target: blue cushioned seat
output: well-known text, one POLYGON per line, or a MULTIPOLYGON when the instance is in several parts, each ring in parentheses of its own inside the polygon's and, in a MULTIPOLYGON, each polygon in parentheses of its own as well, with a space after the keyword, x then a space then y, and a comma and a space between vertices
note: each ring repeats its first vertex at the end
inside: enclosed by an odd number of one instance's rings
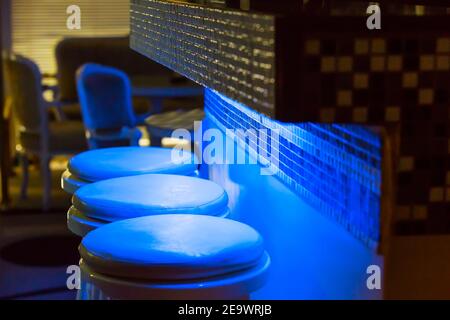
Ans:
POLYGON ((152 215, 184 213, 189 214, 217 216, 225 217, 228 213, 228 197, 224 189, 219 185, 211 181, 194 177, 164 174, 148 174, 144 175, 124 177, 105 180, 85 185, 77 190, 72 199, 73 206, 68 213, 68 226, 75 233, 82 236, 100 225, 114 221, 152 215))
POLYGON ((114 178, 120 177, 154 173, 185 175, 195 175, 197 168, 197 162, 193 153, 179 150, 175 151, 171 149, 152 147, 118 147, 86 151, 77 155, 70 160, 67 171, 62 175, 62 185, 63 189, 70 193, 74 192, 80 187, 89 183, 114 178))
POLYGON ((177 214, 144 217, 120 221, 106 225, 91 232, 82 241, 80 248, 80 253, 84 263, 97 273, 120 278, 163 281, 203 279, 233 275, 240 272, 246 272, 255 268, 267 268, 269 259, 264 250, 262 237, 253 228, 237 221, 208 216, 177 214))

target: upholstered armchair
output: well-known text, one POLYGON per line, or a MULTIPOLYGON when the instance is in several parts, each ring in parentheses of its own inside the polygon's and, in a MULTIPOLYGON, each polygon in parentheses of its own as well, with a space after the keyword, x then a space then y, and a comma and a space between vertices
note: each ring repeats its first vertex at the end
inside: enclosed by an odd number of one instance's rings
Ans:
POLYGON ((28 174, 28 162, 29 156, 34 155, 40 159, 40 168, 43 180, 43 207, 46 211, 50 205, 51 183, 51 174, 49 164, 52 157, 56 155, 74 154, 87 149, 84 127, 80 121, 64 121, 57 117, 55 121, 49 121, 49 111, 56 108, 59 114, 58 106, 44 99, 41 73, 37 65, 32 61, 22 56, 10 54, 4 54, 3 59, 5 70, 5 76, 8 100, 12 110, 12 115, 17 128, 16 132, 19 148, 17 148, 23 171, 21 190, 21 199, 27 198, 28 174))
POLYGON ((96 64, 86 64, 79 69, 77 73, 77 89, 81 108, 82 116, 87 135, 89 147, 93 149, 105 147, 122 146, 130 145, 138 146, 141 133, 137 127, 137 118, 133 110, 132 102, 131 87, 129 79, 125 73, 117 69, 96 64))

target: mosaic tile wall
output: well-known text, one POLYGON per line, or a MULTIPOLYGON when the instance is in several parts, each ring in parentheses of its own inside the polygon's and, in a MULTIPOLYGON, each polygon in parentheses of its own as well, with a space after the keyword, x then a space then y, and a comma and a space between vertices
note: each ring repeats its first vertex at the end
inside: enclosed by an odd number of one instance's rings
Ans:
POLYGON ((381 157, 381 143, 378 135, 366 127, 354 125, 315 124, 311 123, 295 124, 286 124, 275 121, 210 89, 205 89, 205 111, 223 129, 235 129, 252 130, 267 129, 269 138, 267 142, 258 135, 257 143, 251 143, 247 140, 247 147, 254 152, 266 154, 268 160, 272 155, 277 157, 278 169, 276 176, 308 203, 340 224, 352 234, 370 247, 376 246, 380 237, 381 157), (279 145, 273 142, 273 130, 279 130, 279 145))
MULTIPOLYGON (((385 11, 382 31, 372 32, 355 27, 361 23, 360 17, 288 16, 258 14, 154 0, 131 0, 131 44, 132 48, 204 85, 257 111, 279 119, 301 123, 321 123, 292 126, 306 130, 338 130, 338 136, 346 129, 354 134, 357 127, 337 124, 358 124, 362 126, 379 126, 391 129, 397 134, 387 137, 400 143, 391 155, 395 173, 388 181, 394 184, 393 222, 396 234, 450 234, 450 10, 435 16, 391 16, 385 11)), ((318 178, 312 175, 312 167, 302 168, 301 183, 284 180, 302 192, 310 192, 309 201, 322 205, 325 211, 346 223, 355 235, 364 226, 354 227, 351 216, 355 211, 350 203, 360 198, 366 199, 363 190, 352 199, 342 201, 333 195, 333 202, 320 197, 321 190, 312 191, 318 178)), ((281 162, 287 176, 295 176, 295 170, 281 162)), ((252 119, 265 119, 259 113, 243 112, 252 119)), ((320 164, 314 169, 321 178, 325 167, 320 164)), ((297 152, 302 156, 306 149, 300 148, 297 152)), ((348 159, 345 153, 335 159, 348 159)), ((304 147, 315 148, 307 143, 304 147)))
POLYGON ((450 234, 450 24, 448 29, 439 35, 427 33, 392 38, 364 37, 347 38, 321 34, 316 36, 312 35, 304 42, 304 55, 302 59, 304 67, 303 86, 298 90, 302 109, 309 114, 308 120, 324 123, 340 122, 390 126, 398 128, 399 142, 398 158, 394 160, 398 175, 392 178, 396 183, 396 201, 393 220, 397 234, 450 234))
POLYGON ((183 3, 177 3, 154 0, 131 0, 130 23, 130 44, 131 48, 152 59, 205 86, 219 91, 236 100, 240 101, 259 111, 271 114, 274 107, 274 68, 275 64, 274 41, 274 16, 254 14, 239 11, 205 7, 183 3))
POLYGON ((389 39, 378 37, 334 37, 321 35, 307 39, 304 43, 303 57, 300 58, 304 67, 302 77, 309 81, 302 82, 302 92, 309 93, 299 101, 313 120, 323 122, 340 122, 369 123, 374 124, 400 122, 405 114, 414 114, 418 108, 424 109, 436 105, 436 109, 448 102, 448 81, 450 73, 450 36, 435 38, 428 36, 420 38, 395 38, 389 39), (402 107, 411 109, 402 114, 402 107))

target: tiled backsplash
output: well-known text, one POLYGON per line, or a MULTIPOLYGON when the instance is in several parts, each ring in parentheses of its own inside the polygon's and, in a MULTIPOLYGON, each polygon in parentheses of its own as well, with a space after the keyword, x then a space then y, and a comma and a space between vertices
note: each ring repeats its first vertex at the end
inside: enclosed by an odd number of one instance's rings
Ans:
POLYGON ((378 134, 367 127, 355 125, 317 124, 310 123, 286 124, 275 121, 210 89, 205 90, 205 107, 207 114, 223 129, 232 129, 255 130, 266 129, 269 139, 261 139, 261 135, 257 135, 257 143, 248 139, 241 142, 252 152, 267 153, 267 160, 276 155, 278 168, 276 176, 308 203, 334 220, 371 248, 378 243, 380 236, 381 163, 381 140, 378 134), (278 143, 274 141, 274 130, 279 132, 278 143))
MULTIPOLYGON (((387 133, 387 141, 394 141, 392 153, 386 158, 392 165, 392 171, 386 180, 393 188, 388 211, 392 209, 392 223, 396 234, 450 234, 450 41, 448 11, 441 10, 432 15, 411 15, 395 6, 384 12, 383 33, 368 33, 360 28, 361 16, 347 13, 348 5, 338 3, 347 14, 342 16, 279 14, 248 12, 162 0, 131 0, 131 47, 150 58, 227 97, 207 92, 207 109, 217 122, 228 128, 276 128, 282 131, 278 176, 302 197, 331 216, 368 244, 379 240, 381 157, 380 137, 368 126, 377 126, 387 133), (302 124, 281 124, 261 115, 262 113, 283 121, 298 122, 302 124)), ((250 140, 250 147, 260 148, 250 140)), ((274 146, 269 144, 268 151, 274 146)))
POLYGON ((130 44, 131 48, 204 86, 215 89, 260 111, 271 114, 274 108, 275 64, 275 19, 273 15, 257 14, 235 10, 226 10, 215 7, 201 6, 184 2, 170 2, 158 0, 132 0, 130 4, 130 44))

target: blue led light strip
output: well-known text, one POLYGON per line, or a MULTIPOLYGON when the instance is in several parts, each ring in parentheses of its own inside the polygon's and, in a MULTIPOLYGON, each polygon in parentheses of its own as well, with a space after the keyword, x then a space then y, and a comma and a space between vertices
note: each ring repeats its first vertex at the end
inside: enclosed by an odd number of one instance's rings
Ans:
MULTIPOLYGON (((268 156, 277 151, 279 161, 276 176, 310 205, 329 216, 370 247, 375 247, 379 241, 380 233, 381 161, 381 138, 369 128, 355 125, 317 124, 310 123, 288 124, 277 122, 257 112, 210 89, 205 89, 205 108, 207 115, 222 128, 249 130, 267 129, 270 137, 273 130, 278 130, 280 135, 278 151, 274 149, 272 138, 268 139, 266 149, 268 156)), ((240 141, 254 153, 264 144, 258 139, 257 144, 240 141)))

